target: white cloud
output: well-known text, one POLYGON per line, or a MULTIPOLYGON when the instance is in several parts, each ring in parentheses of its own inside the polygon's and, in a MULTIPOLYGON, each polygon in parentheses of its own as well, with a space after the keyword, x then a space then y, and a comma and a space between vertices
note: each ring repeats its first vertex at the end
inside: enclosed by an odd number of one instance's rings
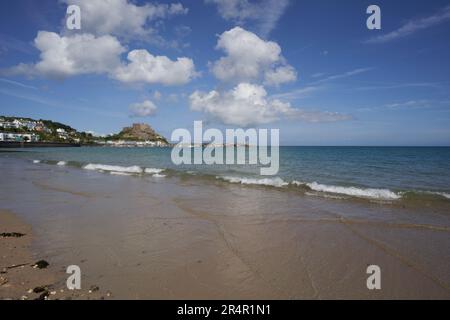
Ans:
POLYGON ((190 96, 191 110, 196 111, 203 112, 227 125, 237 125, 243 127, 247 127, 254 125, 264 124, 279 120, 283 118, 299 120, 303 120, 309 122, 325 122, 347 120, 349 116, 336 113, 315 111, 311 112, 295 108, 288 103, 268 97, 266 90, 262 86, 245 83, 241 83, 233 89, 229 91, 221 92, 214 90, 207 93, 196 91, 190 96))
POLYGON ((295 80, 297 76, 295 69, 291 66, 287 65, 281 54, 281 48, 277 43, 270 41, 266 41, 260 38, 255 34, 240 27, 236 27, 223 33, 219 38, 216 48, 224 51, 227 55, 212 64, 212 71, 216 78, 222 81, 233 82, 252 81, 265 80, 266 84, 277 85, 295 80))
POLYGON ((420 30, 426 29, 434 26, 444 22, 450 19, 450 6, 447 6, 435 14, 424 18, 413 20, 405 24, 396 30, 383 35, 376 36, 365 41, 367 43, 384 43, 408 36, 420 30))
POLYGON ((267 100, 267 93, 263 87, 246 83, 241 83, 232 90, 227 92, 221 93, 214 90, 207 93, 202 93, 196 90, 190 97, 191 109, 195 111, 201 111, 206 113, 229 125, 237 125, 245 127, 256 124, 262 124, 278 120, 281 112, 291 107, 287 104, 282 104, 279 100, 271 101, 267 100))
POLYGON ((279 93, 272 95, 273 98, 289 100, 290 101, 300 99, 302 99, 322 89, 322 87, 320 86, 305 86, 307 87, 298 88, 288 92, 280 93, 279 93))
POLYGON ((52 32, 40 31, 35 40, 36 47, 41 51, 40 60, 35 64, 20 64, 7 70, 6 74, 23 74, 27 76, 40 76, 63 79, 72 76, 87 74, 105 74, 124 83, 140 83, 172 85, 184 84, 190 81, 196 74, 193 61, 189 58, 181 57, 174 61, 165 56, 154 56, 145 50, 134 50, 128 53, 128 64, 121 61, 120 55, 126 50, 115 37, 107 35, 97 37, 90 34, 77 34, 70 36, 61 36, 52 32))
MULTIPOLYGON (((433 106, 437 106, 443 103, 441 102, 443 101, 435 101, 424 99, 420 100, 411 100, 403 102, 399 102, 387 104, 384 106, 391 109, 412 108, 411 109, 429 108, 433 106)), ((447 103, 448 105, 448 100, 447 103)))
POLYGON ((35 64, 21 64, 10 69, 9 72, 15 74, 24 74, 28 76, 41 75, 52 78, 65 78, 71 76, 92 73, 106 73, 120 65, 120 55, 126 50, 116 38, 108 35, 98 37, 88 34, 79 34, 69 37, 61 36, 53 32, 39 31, 37 36, 34 41, 36 47, 40 52, 40 61, 35 64))
POLYGON ((155 36, 157 32, 150 24, 158 20, 167 18, 171 16, 186 14, 189 10, 179 3, 166 4, 150 3, 140 6, 134 4, 126 0, 60 0, 68 5, 73 4, 80 6, 81 11, 82 23, 81 27, 83 32, 99 35, 114 35, 121 38, 130 39, 148 40, 148 37, 155 36))
POLYGON ((183 57, 173 61, 165 56, 154 56, 145 50, 134 50, 128 53, 128 57, 129 63, 121 66, 115 71, 113 77, 118 80, 127 83, 134 83, 138 82, 151 84, 158 83, 166 85, 179 85, 188 83, 193 78, 196 76, 194 64, 191 59, 183 57))
POLYGON ((29 89, 38 90, 38 88, 34 86, 27 85, 23 83, 16 81, 11 80, 3 78, 0 78, 0 82, 1 82, 12 85, 23 88, 29 89))
POLYGON ((146 100, 140 103, 136 103, 129 106, 129 108, 132 117, 144 117, 151 116, 155 114, 157 109, 156 105, 151 101, 150 100, 146 100))
POLYGON ((243 0, 205 0, 206 3, 211 3, 216 4, 220 15, 226 20, 230 20, 238 24, 245 24, 249 22, 257 23, 256 24, 258 32, 261 36, 266 37, 276 26, 279 20, 288 6, 289 2, 288 0, 259 0, 255 1, 243 0))
POLYGON ((269 85, 275 85, 275 86, 280 84, 295 81, 297 78, 297 73, 295 69, 291 66, 281 66, 275 69, 266 71, 264 84, 269 85))
POLYGON ((332 75, 314 82, 313 84, 318 84, 330 81, 346 78, 357 75, 363 73, 367 72, 373 69, 374 68, 358 68, 350 71, 344 72, 346 73, 332 75))

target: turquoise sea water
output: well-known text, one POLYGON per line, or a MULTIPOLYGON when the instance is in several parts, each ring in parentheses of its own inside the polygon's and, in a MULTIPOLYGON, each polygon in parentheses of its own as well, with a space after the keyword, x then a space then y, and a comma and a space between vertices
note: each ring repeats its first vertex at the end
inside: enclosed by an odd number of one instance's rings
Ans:
POLYGON ((0 156, 24 158, 31 161, 38 160, 42 163, 66 165, 87 169, 101 170, 108 173, 139 174, 140 170, 145 168, 164 169, 164 175, 200 176, 232 183, 239 183, 247 185, 267 185, 286 189, 299 188, 306 192, 312 192, 338 196, 394 200, 419 195, 438 199, 444 201, 450 200, 450 147, 280 147, 280 168, 277 176, 260 176, 258 165, 189 165, 175 166, 171 160, 171 148, 130 148, 84 147, 81 148, 50 148, 22 149, 22 152, 4 153, 0 156), (112 165, 117 167, 101 167, 105 165, 112 165), (97 166, 86 167, 89 163, 97 166), (133 166, 140 168, 128 169, 133 166))

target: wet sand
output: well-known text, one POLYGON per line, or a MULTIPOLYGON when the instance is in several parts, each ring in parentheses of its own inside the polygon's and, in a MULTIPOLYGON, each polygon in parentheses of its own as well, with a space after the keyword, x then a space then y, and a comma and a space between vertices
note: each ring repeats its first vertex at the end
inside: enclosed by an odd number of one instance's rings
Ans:
POLYGON ((83 299, 100 299, 103 297, 101 291, 89 292, 89 290, 69 291, 65 285, 65 277, 61 271, 57 266, 50 264, 46 266, 44 261, 48 263, 48 261, 40 259, 32 252, 31 244, 33 240, 32 228, 13 213, 8 211, 0 211, 0 299, 27 300, 83 299))
POLYGON ((3 181, 8 187, 0 190, 0 208, 11 210, 33 227, 34 236, 31 250, 60 268, 58 276, 65 281, 64 267, 73 264, 81 267, 83 291, 93 284, 120 299, 406 299, 450 299, 450 212, 445 208, 403 208, 395 205, 300 196, 293 192, 281 192, 272 188, 233 185, 217 182, 206 183, 193 179, 119 176, 73 168, 1 159, 3 181), (381 267, 381 290, 368 290, 366 286, 366 267, 373 264, 381 267))

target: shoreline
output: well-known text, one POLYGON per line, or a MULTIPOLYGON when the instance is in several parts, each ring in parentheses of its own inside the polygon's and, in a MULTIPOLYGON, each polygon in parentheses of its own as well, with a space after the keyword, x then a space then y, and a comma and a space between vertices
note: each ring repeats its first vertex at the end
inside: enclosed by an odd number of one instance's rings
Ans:
POLYGON ((71 147, 81 147, 81 144, 77 143, 52 142, 10 142, 0 141, 0 149, 21 148, 40 148, 71 147))
MULTIPOLYGON (((82 170, 69 166, 56 166, 15 159, 2 159, 5 183, 9 186, 8 190, 0 190, 0 198, 5 203, 4 208, 17 213, 34 227, 35 235, 33 248, 56 269, 59 283, 63 285, 66 278, 64 265, 79 265, 83 273, 82 288, 98 285, 102 290, 110 290, 117 299, 387 299, 391 298, 414 299, 448 299, 450 295, 450 277, 447 270, 450 220, 444 209, 408 208, 364 202, 346 202, 323 198, 301 196, 294 192, 283 192, 275 188, 249 188, 240 184, 206 183, 202 180, 171 176, 163 178, 150 175, 139 178, 101 173, 94 170, 82 170), (366 286, 366 267, 373 264, 379 265, 383 273, 382 291, 369 291, 366 286)), ((95 298, 88 294, 77 299, 95 298)))

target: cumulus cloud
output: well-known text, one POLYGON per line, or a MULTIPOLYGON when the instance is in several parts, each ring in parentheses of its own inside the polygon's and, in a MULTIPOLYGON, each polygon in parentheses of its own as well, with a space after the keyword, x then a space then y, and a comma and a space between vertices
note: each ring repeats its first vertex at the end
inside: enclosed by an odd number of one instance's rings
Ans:
POLYGON ((65 78, 71 76, 92 73, 106 73, 120 65, 120 55, 126 50, 116 38, 108 35, 98 37, 88 34, 80 34, 69 37, 61 36, 53 32, 39 31, 37 36, 34 41, 35 46, 40 52, 40 61, 35 64, 20 64, 8 70, 11 74, 24 74, 28 76, 41 75, 52 78, 65 78))
POLYGON ((156 105, 151 101, 150 100, 146 100, 140 103, 136 103, 129 106, 130 113, 131 117, 146 117, 151 116, 155 114, 157 109, 156 105))
POLYGON ((114 73, 113 77, 118 80, 127 83, 134 83, 139 82, 152 84, 157 83, 168 85, 178 85, 185 84, 197 75, 196 74, 194 64, 191 59, 183 57, 173 61, 165 56, 154 56, 145 50, 134 50, 128 53, 128 57, 129 63, 118 68, 114 73))
POLYGON ((225 19, 242 25, 248 23, 255 23, 259 34, 265 38, 275 27, 288 6, 289 2, 288 0, 258 0, 254 1, 246 0, 205 0, 206 3, 216 4, 220 15, 225 19))
POLYGON ((222 92, 214 90, 207 93, 196 91, 191 94, 190 99, 191 110, 196 111, 203 112, 227 125, 237 125, 243 127, 264 124, 279 120, 282 118, 302 120, 309 122, 325 122, 347 120, 349 116, 328 112, 310 112, 295 108, 288 103, 275 99, 270 98, 263 86, 246 83, 241 83, 230 91, 222 92))
POLYGON ((227 55, 212 64, 212 71, 216 78, 222 81, 232 82, 253 81, 263 80, 267 85, 278 85, 296 80, 297 74, 294 68, 286 63, 281 54, 281 48, 277 43, 270 41, 266 41, 260 38, 255 34, 240 27, 236 27, 223 33, 219 38, 216 48, 224 51, 227 55))
POLYGON ((268 85, 275 85, 275 86, 280 84, 295 81, 297 78, 297 74, 295 69, 291 66, 281 66, 275 69, 266 71, 264 76, 265 78, 264 84, 268 85))
POLYGON ((88 33, 99 35, 114 35, 121 38, 146 40, 151 36, 156 36, 156 31, 150 23, 176 15, 182 15, 187 13, 189 10, 179 3, 166 4, 150 3, 140 6, 134 4, 126 0, 60 0, 64 3, 70 5, 74 4, 79 6, 81 10, 82 22, 82 31, 88 33))
POLYGON ((76 34, 69 36, 62 36, 52 32, 40 31, 35 40, 35 47, 40 50, 40 60, 35 64, 20 64, 7 70, 5 74, 22 74, 28 76, 41 76, 62 79, 72 76, 87 74, 106 74, 110 77, 125 83, 140 83, 172 85, 184 84, 190 81, 196 74, 193 61, 189 58, 181 57, 174 61, 165 56, 154 56, 146 50, 133 50, 128 53, 128 63, 122 62, 120 56, 126 50, 115 37, 109 35, 99 36, 88 34, 76 34))

